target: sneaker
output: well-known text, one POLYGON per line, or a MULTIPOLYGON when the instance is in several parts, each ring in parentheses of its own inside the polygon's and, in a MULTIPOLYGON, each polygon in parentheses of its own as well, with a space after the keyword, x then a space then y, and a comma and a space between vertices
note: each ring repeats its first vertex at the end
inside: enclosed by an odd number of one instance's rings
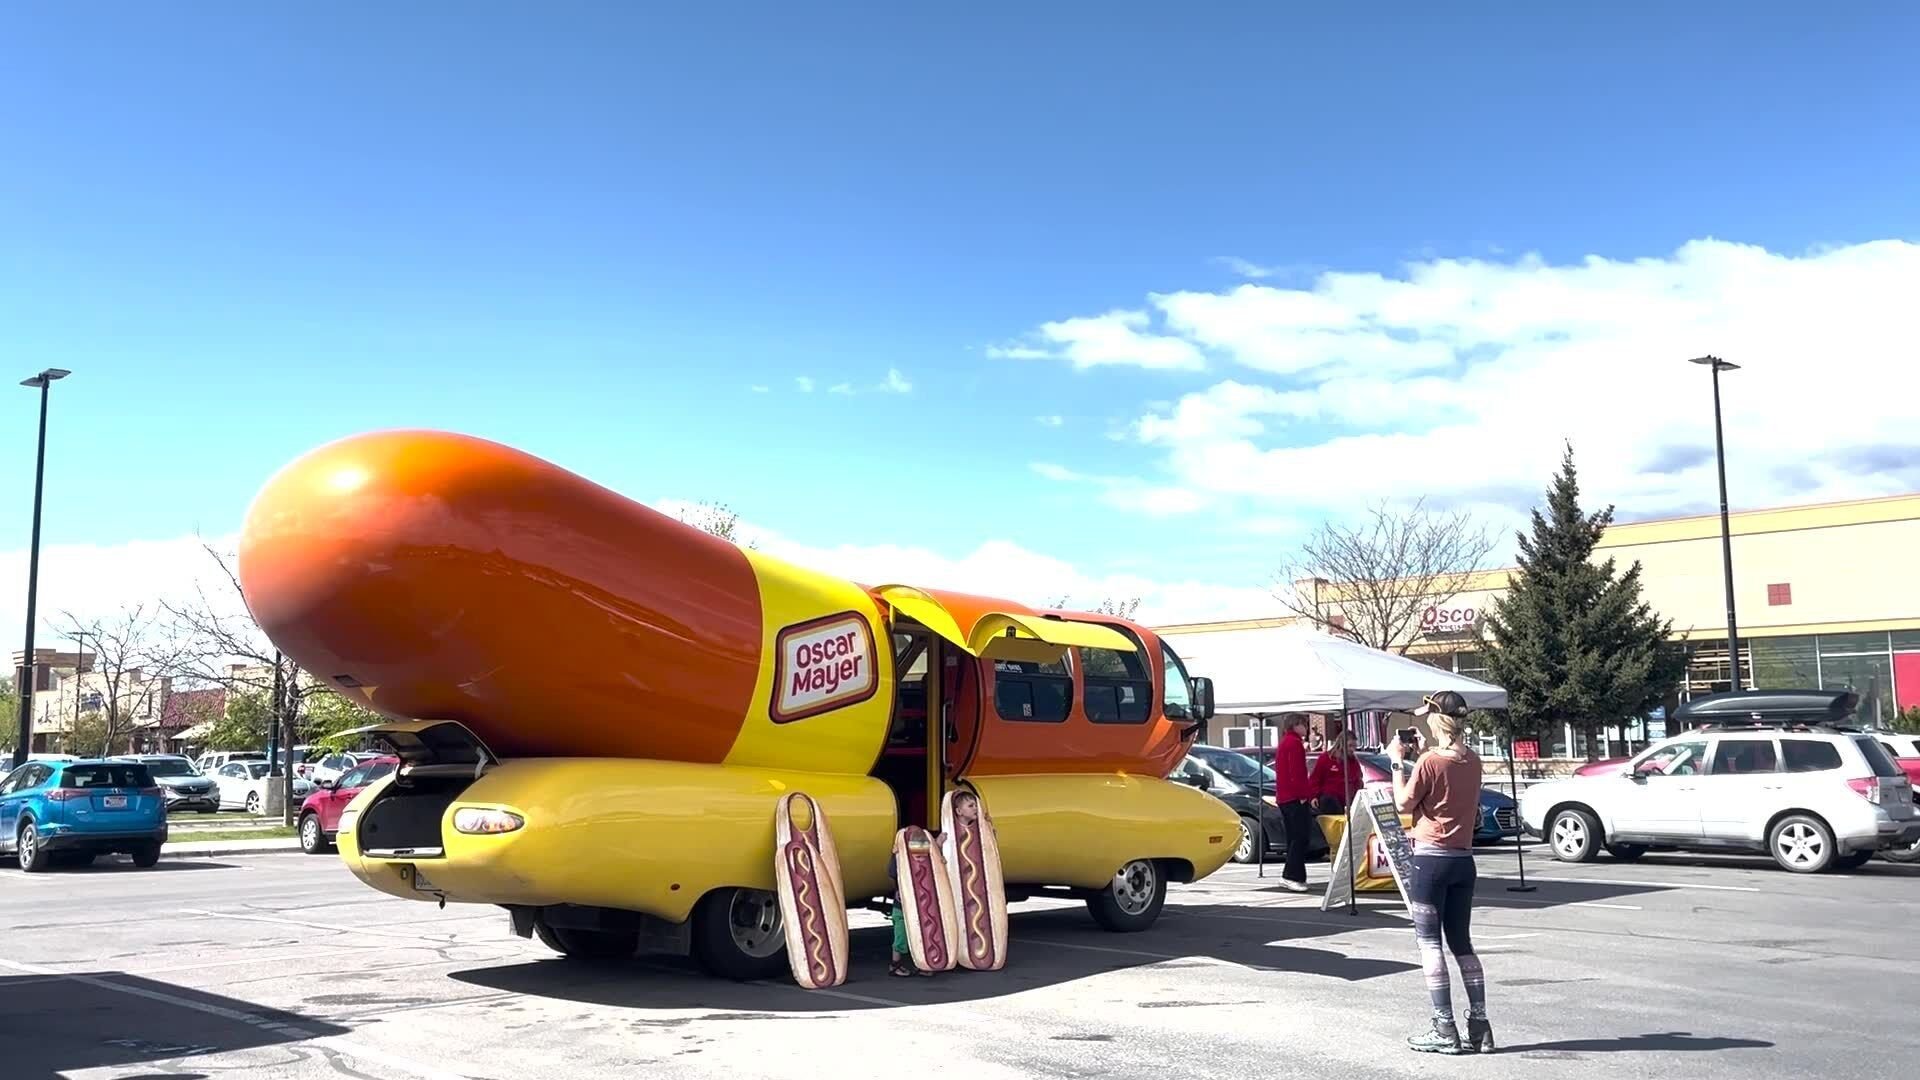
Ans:
POLYGON ((1307 884, 1303 882, 1298 882, 1286 879, 1281 879, 1280 886, 1284 890, 1295 893, 1305 893, 1309 891, 1307 884))
POLYGON ((1495 1053, 1494 1040, 1489 1021, 1484 1018, 1477 1019, 1469 1017, 1463 1050, 1469 1053, 1495 1053))
POLYGON ((1418 1052, 1447 1054, 1452 1055, 1462 1053, 1458 1031, 1453 1021, 1434 1018, 1429 1031, 1408 1038, 1408 1044, 1411 1049, 1418 1052))

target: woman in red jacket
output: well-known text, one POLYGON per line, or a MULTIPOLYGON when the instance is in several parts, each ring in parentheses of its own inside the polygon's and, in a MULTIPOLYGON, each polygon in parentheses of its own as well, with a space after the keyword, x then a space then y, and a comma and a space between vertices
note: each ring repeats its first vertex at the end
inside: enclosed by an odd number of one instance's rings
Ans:
POLYGON ((1309 780, 1314 795, 1317 812, 1323 814, 1343 814, 1365 782, 1361 764, 1353 749, 1351 733, 1341 729, 1334 735, 1327 748, 1317 759, 1309 780))

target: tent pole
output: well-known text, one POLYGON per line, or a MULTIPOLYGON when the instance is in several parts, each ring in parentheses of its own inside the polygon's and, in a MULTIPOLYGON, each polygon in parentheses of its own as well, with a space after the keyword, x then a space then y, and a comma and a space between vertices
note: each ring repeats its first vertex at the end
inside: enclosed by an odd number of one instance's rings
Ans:
MULTIPOLYGON (((1346 848, 1349 877, 1348 898, 1348 910, 1350 917, 1357 916, 1357 889, 1358 877, 1353 846, 1353 804, 1357 799, 1358 792, 1363 785, 1356 785, 1352 795, 1348 796, 1345 790, 1347 786, 1343 779, 1343 797, 1346 819, 1343 834, 1343 842, 1346 848)), ((1351 739, 1353 715, 1343 693, 1343 719, 1346 723, 1350 742, 1358 740, 1351 739)), ((1343 765, 1343 777, 1347 775, 1343 765)))
MULTIPOLYGON (((1519 885, 1508 886, 1508 891, 1524 893, 1535 891, 1535 887, 1526 884, 1524 865, 1524 826, 1516 833, 1515 844, 1516 859, 1519 871, 1519 885)), ((1510 780, 1510 794, 1515 804, 1516 819, 1518 819, 1518 797, 1513 735, 1509 727, 1507 752, 1510 780)))
MULTIPOLYGON (((1259 766, 1259 752, 1266 726, 1266 714, 1256 714, 1256 740, 1254 760, 1256 765, 1256 790, 1258 801, 1258 815, 1256 823, 1257 878, 1264 879, 1265 825, 1267 808, 1263 772, 1259 766)), ((1277 774, 1277 753, 1276 755, 1276 776, 1277 774)))

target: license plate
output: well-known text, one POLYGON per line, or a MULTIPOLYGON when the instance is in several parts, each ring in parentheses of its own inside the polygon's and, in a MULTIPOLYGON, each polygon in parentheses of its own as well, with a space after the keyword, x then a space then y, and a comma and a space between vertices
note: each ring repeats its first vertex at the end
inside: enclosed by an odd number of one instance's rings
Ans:
POLYGON ((439 892, 438 887, 416 866, 412 870, 413 887, 416 891, 431 892, 439 892))
POLYGON ((123 809, 127 807, 128 803, 128 797, 123 795, 108 795, 103 798, 103 805, 105 809, 123 809))

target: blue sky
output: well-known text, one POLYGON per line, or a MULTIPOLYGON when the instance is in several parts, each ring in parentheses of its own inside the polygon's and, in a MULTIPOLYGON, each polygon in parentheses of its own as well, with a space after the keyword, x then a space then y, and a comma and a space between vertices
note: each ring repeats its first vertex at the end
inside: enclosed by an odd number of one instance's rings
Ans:
MULTIPOLYGON (((301 11, 210 3, 94 12, 49 3, 9 9, 0 186, 0 349, 20 374, 63 365, 49 445, 46 544, 108 547, 233 530, 260 481, 292 456, 333 437, 387 425, 448 427, 514 443, 645 501, 719 499, 800 549, 897 544, 958 561, 997 541, 1071 564, 1097 590, 1119 575, 1240 590, 1260 585, 1298 530, 1365 497, 1432 494, 1504 522, 1549 476, 1556 428, 1515 433, 1485 396, 1541 388, 1548 369, 1615 386, 1592 406, 1645 413, 1632 396, 1690 403, 1582 440, 1601 497, 1650 514, 1711 504, 1710 465, 1651 484, 1639 473, 1665 445, 1698 448, 1700 387, 1685 369, 1614 367, 1624 341, 1668 359, 1704 348, 1761 350, 1845 313, 1862 280, 1911 285, 1920 215, 1913 11, 1889 4, 1803 18, 1785 7, 1625 5, 1587 15, 1483 4, 1470 16, 1407 5, 1362 18, 1229 3, 1184 18, 1142 5, 980 5, 959 13, 724 4, 677 12, 611 4, 338 4, 301 11), (1596 324, 1578 361, 1553 327, 1459 329, 1471 312, 1556 310, 1596 324), (1729 309, 1727 295, 1814 297, 1790 318, 1771 303, 1729 309), (1382 356, 1357 383, 1322 347, 1382 356), (1339 309, 1316 323, 1283 314, 1316 297, 1339 309), (1622 306, 1684 294, 1687 314, 1622 306), (1425 341, 1445 357, 1386 355, 1425 341), (1576 298, 1536 305, 1542 286, 1576 298), (1789 324, 1751 326, 1754 307, 1789 324)), ((1871 401, 1830 469, 1752 456, 1834 362, 1802 352, 1781 355, 1729 428, 1754 442, 1735 502, 1870 495, 1920 485, 1915 456, 1878 453, 1900 428, 1871 401)), ((17 460, 30 460, 34 402, 16 390, 0 420, 17 460)), ((26 481, 0 508, 0 554, 26 547, 26 481)), ((1860 353, 1911 352, 1892 324, 1858 330, 1860 353)))

